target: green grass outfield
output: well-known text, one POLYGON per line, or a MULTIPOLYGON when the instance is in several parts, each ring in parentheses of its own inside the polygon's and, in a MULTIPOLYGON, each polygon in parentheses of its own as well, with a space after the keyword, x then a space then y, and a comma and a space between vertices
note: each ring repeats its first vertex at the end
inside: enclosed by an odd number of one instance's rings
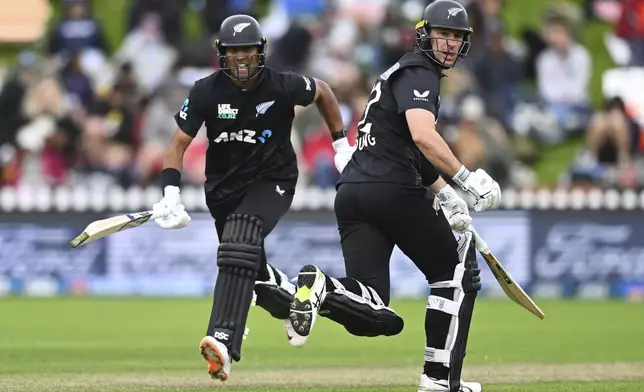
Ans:
MULTIPOLYGON (((200 391, 213 390, 246 391, 414 391, 423 360, 424 340, 424 301, 400 301, 393 304, 406 321, 404 333, 392 338, 357 338, 325 319, 320 319, 307 346, 299 349, 290 348, 280 322, 269 317, 259 308, 252 309, 249 323, 250 335, 244 346, 242 362, 234 364, 230 382, 223 384, 210 379, 197 348, 205 329, 210 308, 210 300, 122 299, 94 299, 80 298, 48 299, 0 298, 0 391, 200 391)), ((543 322, 507 300, 485 299, 478 303, 471 334, 464 377, 483 382, 485 391, 584 391, 644 391, 644 311, 642 303, 538 301, 547 315, 543 322)))

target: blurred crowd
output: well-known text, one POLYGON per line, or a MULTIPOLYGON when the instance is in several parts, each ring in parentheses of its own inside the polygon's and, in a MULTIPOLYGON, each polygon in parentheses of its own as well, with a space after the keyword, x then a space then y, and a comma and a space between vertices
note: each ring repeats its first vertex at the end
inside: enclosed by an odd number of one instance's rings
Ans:
MULTIPOLYGON (((269 40, 267 64, 279 70, 290 70, 327 80, 337 95, 352 144, 357 133, 356 126, 375 78, 415 44, 414 26, 429 0, 263 0, 131 0, 123 11, 128 27, 124 39, 112 48, 105 39, 105 27, 90 0, 63 0, 60 18, 50 25, 42 51, 23 51, 2 79, 0 94, 0 186, 30 183, 61 185, 111 185, 154 184, 161 169, 163 152, 175 130, 173 115, 179 109, 194 81, 211 73, 218 66, 213 42, 223 19, 237 12, 256 16, 269 40), (184 12, 189 9, 199 15, 202 28, 199 38, 187 39, 184 12)), ((612 183, 625 187, 641 187, 644 182, 644 135, 635 114, 620 97, 607 97, 601 108, 592 106, 589 87, 593 66, 592 54, 580 41, 580 35, 588 21, 599 19, 614 24, 612 38, 622 44, 621 66, 644 66, 644 0, 587 0, 584 8, 561 2, 551 6, 543 16, 540 29, 525 27, 518 37, 510 38, 503 12, 506 0, 464 0, 474 29, 472 50, 462 65, 450 71, 444 80, 438 129, 460 159, 468 168, 484 168, 504 187, 529 187, 537 185, 533 165, 541 159, 539 146, 555 146, 573 138, 584 139, 583 146, 559 179, 563 182, 602 184, 612 183)), ((332 188, 337 177, 329 133, 314 108, 298 110, 293 133, 303 183, 332 188)), ((183 181, 199 185, 203 180, 204 154, 208 144, 203 129, 186 154, 183 181)))

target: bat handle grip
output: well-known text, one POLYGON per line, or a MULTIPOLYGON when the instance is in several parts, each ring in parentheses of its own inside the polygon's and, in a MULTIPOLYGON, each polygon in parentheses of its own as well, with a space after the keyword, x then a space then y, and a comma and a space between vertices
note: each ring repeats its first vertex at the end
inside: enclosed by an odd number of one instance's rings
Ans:
POLYGON ((147 211, 153 215, 150 217, 150 221, 155 221, 156 219, 163 218, 167 217, 169 215, 168 213, 164 214, 160 214, 154 213, 154 211, 153 210, 147 211))
POLYGON ((479 252, 482 252, 487 253, 489 248, 484 240, 479 234, 476 230, 473 225, 470 225, 467 229, 467 231, 470 231, 473 235, 475 239, 475 241, 476 247, 479 252))

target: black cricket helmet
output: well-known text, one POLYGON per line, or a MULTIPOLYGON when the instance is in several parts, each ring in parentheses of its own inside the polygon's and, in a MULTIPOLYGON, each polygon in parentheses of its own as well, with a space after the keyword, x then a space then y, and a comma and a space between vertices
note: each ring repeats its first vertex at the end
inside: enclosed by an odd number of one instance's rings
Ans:
POLYGON ((256 19, 248 15, 238 14, 227 18, 222 22, 218 38, 215 43, 218 53, 219 64, 224 73, 231 78, 240 81, 246 81, 252 79, 258 75, 265 65, 266 55, 266 46, 267 40, 262 34, 260 26, 256 19), (258 47, 258 54, 249 56, 247 62, 247 69, 239 64, 237 60, 234 64, 228 64, 227 53, 227 48, 238 48, 241 47, 258 47), (257 57, 257 64, 253 64, 253 57, 257 57), (247 76, 241 77, 242 73, 247 76))
POLYGON ((473 31, 469 25, 468 14, 464 7, 456 1, 452 0, 436 0, 427 6, 424 11, 422 16, 422 20, 416 24, 416 46, 433 61, 440 67, 445 69, 452 68, 466 57, 471 47, 471 35, 473 31), (462 40, 455 40, 437 37, 431 37, 430 33, 433 28, 462 32, 464 35, 462 40), (434 50, 433 43, 435 40, 438 48, 439 40, 444 40, 452 42, 456 41, 460 43, 460 48, 456 52, 434 50), (451 54, 456 55, 456 59, 448 63, 446 56, 442 61, 437 57, 436 53, 441 53, 447 55, 451 54))

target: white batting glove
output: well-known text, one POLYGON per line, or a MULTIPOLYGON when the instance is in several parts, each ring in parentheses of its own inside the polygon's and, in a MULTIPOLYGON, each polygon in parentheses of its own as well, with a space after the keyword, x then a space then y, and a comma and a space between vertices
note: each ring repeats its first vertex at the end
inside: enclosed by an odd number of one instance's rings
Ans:
POLYGON ((180 200, 180 191, 179 187, 173 186, 167 186, 164 190, 164 196, 160 202, 154 204, 153 209, 153 219, 159 226, 165 229, 179 229, 185 227, 190 223, 191 219, 180 200))
POLYGON ((334 161, 337 170, 341 173, 349 162, 356 148, 355 146, 352 147, 349 143, 346 137, 337 140, 332 143, 335 152, 334 161))
POLYGON ((460 233, 464 233, 468 228, 472 221, 467 204, 454 190, 451 186, 447 185, 439 191, 436 195, 439 204, 453 231, 460 233))
POLYGON ((480 212, 497 206, 501 199, 501 191, 498 183, 491 178, 484 170, 479 169, 474 172, 470 172, 463 165, 458 173, 453 178, 454 182, 463 188, 462 189, 468 192, 474 196, 476 200, 474 206, 475 211, 480 212))

